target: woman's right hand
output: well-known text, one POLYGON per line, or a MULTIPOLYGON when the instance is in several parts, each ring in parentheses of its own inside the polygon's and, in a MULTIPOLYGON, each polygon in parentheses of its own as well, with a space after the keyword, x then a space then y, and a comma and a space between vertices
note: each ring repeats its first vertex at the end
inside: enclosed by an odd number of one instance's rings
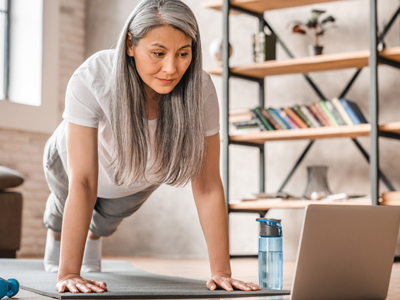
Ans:
POLYGON ((65 291, 69 291, 72 293, 80 293, 78 292, 89 293, 94 292, 98 293, 102 293, 107 290, 106 282, 102 282, 91 280, 86 279, 77 274, 68 274, 59 279, 56 285, 56 290, 60 293, 64 293, 65 291))

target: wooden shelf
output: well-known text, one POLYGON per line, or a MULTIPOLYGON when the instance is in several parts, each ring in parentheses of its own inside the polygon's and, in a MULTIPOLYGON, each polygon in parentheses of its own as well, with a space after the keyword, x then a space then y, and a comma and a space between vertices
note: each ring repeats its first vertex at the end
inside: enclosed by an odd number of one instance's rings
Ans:
MULTIPOLYGON (((231 0, 230 2, 231 4, 254 12, 259 13, 263 13, 264 11, 278 9, 300 6, 322 3, 337 1, 341 0, 279 0, 275 1, 271 0, 231 0)), ((202 4, 203 7, 219 10, 221 10, 223 1, 221 0, 214 0, 210 1, 204 1, 202 4)), ((231 13, 234 14, 238 14, 237 11, 232 10, 231 13)))
MULTIPOLYGON (((265 211, 270 209, 279 208, 286 209, 290 208, 295 209, 299 209, 304 208, 311 204, 330 205, 371 205, 371 199, 363 197, 359 199, 343 200, 338 201, 336 200, 332 201, 318 200, 294 200, 272 199, 263 200, 247 201, 243 201, 239 203, 229 204, 229 208, 233 211, 265 211)), ((381 201, 379 205, 396 206, 400 206, 400 198, 396 201, 389 202, 381 201)))
MULTIPOLYGON (((370 124, 359 124, 361 125, 347 126, 324 127, 316 128, 310 128, 286 130, 264 131, 233 136, 230 137, 230 141, 247 142, 262 144, 268 141, 275 141, 307 139, 312 140, 326 138, 336 138, 347 137, 354 138, 362 136, 368 136, 371 128, 370 124)), ((391 132, 400 134, 400 122, 395 122, 384 124, 379 126, 379 131, 391 132)))
POLYGON ((235 211, 264 211, 269 209, 278 208, 304 208, 311 204, 334 205, 371 205, 371 200, 363 198, 364 199, 358 200, 329 201, 307 200, 289 200, 275 199, 262 200, 250 201, 245 201, 235 204, 230 204, 229 206, 231 210, 235 211))
MULTIPOLYGON (((257 63, 231 68, 231 73, 259 78, 263 78, 266 76, 303 73, 315 72, 352 68, 360 68, 368 66, 369 50, 365 50, 361 51, 349 52, 344 53, 328 54, 311 57, 307 57, 283 60, 279 61, 269 61, 262 63, 257 63)), ((400 46, 385 49, 378 54, 381 56, 393 60, 400 61, 400 46)), ((209 74, 216 75, 222 75, 222 67, 206 69, 209 74)))

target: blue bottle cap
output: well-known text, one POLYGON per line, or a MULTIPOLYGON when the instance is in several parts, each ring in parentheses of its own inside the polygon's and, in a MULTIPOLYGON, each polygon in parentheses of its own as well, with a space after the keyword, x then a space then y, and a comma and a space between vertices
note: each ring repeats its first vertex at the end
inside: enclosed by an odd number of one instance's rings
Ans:
POLYGON ((260 236, 277 236, 282 237, 282 231, 281 220, 277 219, 265 218, 257 218, 256 221, 260 222, 260 236))

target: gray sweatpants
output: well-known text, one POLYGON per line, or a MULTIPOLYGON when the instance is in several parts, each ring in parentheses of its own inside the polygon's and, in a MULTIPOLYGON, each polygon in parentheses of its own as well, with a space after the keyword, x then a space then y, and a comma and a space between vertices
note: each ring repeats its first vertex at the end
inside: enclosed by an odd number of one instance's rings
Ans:
MULTIPOLYGON (((43 165, 45 175, 49 188, 51 192, 47 200, 46 207, 43 219, 45 226, 56 232, 61 232, 64 207, 68 194, 68 178, 61 161, 56 145, 58 128, 47 141, 44 148, 43 165)), ((160 185, 153 185, 145 189, 132 195, 119 198, 108 199, 98 197, 94 209, 90 225, 90 229, 95 235, 105 237, 111 235, 117 228, 123 219, 129 216, 138 210, 151 194, 160 185)))

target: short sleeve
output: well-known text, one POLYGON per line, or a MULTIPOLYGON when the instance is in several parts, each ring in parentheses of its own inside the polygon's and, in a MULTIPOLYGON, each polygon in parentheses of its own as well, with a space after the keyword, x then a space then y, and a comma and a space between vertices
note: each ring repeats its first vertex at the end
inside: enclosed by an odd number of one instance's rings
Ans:
POLYGON ((220 128, 219 117, 219 108, 218 99, 215 88, 214 84, 211 79, 210 75, 203 70, 204 86, 203 94, 204 100, 204 111, 206 127, 206 136, 210 136, 215 134, 219 132, 220 128))
POLYGON ((79 125, 90 127, 98 128, 102 113, 102 110, 99 104, 87 86, 85 85, 84 80, 78 74, 74 73, 69 82, 67 86, 65 101, 65 109, 62 116, 66 121, 79 125))

